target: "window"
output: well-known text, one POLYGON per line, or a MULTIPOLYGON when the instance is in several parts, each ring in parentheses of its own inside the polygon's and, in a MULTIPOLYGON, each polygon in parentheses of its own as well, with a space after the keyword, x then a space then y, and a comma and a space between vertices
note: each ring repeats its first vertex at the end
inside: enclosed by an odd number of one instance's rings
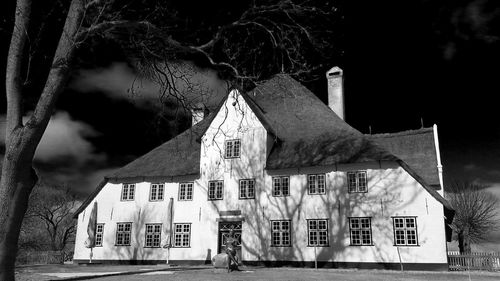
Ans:
POLYGON ((98 223, 97 225, 95 237, 95 246, 98 247, 102 247, 103 237, 104 223, 98 223))
POLYGON ((365 217, 354 217, 349 219, 350 235, 351 241, 351 245, 355 246, 368 245, 372 245, 371 218, 365 217))
POLYGON ((151 184, 150 191, 150 201, 163 201, 164 193, 164 184, 151 184))
POLYGON ((396 246, 417 246, 418 244, 417 232, 416 217, 393 217, 394 233, 394 241, 396 246))
POLYGON ((123 201, 134 200, 135 184, 123 184, 122 189, 121 200, 123 201))
POLYGON ((255 180, 253 179, 244 179, 239 181, 239 198, 242 199, 254 199, 255 197, 255 180))
POLYGON ((312 175, 308 175, 307 180, 308 178, 308 190, 309 194, 324 194, 326 193, 325 186, 325 174, 310 174, 312 175))
POLYGON ((326 219, 309 219, 311 220, 307 220, 308 224, 308 246, 327 246, 329 245, 328 240, 328 223, 326 219))
POLYGON ((349 172, 347 173, 348 183, 348 192, 351 193, 362 193, 367 192, 367 175, 366 171, 358 171, 354 172, 349 172))
POLYGON ((282 177, 272 177, 273 185, 273 196, 288 196, 289 194, 289 177, 285 176, 280 176, 282 177))
POLYGON ((237 140, 227 140, 225 143, 225 158, 239 158, 240 156, 240 150, 241 144, 239 139, 235 139, 237 140))
POLYGON ((115 246, 128 246, 130 245, 131 237, 131 233, 132 223, 117 223, 116 240, 115 246))
POLYGON ((289 246, 291 245, 290 234, 291 226, 290 228, 291 221, 289 220, 272 220, 271 222, 272 246, 289 246))
POLYGON ((223 198, 223 181, 211 181, 209 182, 208 195, 208 200, 222 200, 223 198))
POLYGON ((178 200, 180 201, 193 200, 193 183, 191 182, 187 183, 180 183, 179 186, 179 195, 178 200))
POLYGON ((163 226, 160 224, 146 224, 145 245, 145 247, 160 247, 161 227, 163 226))
POLYGON ((191 224, 189 223, 177 223, 175 224, 174 225, 174 247, 190 247, 190 242, 191 224))

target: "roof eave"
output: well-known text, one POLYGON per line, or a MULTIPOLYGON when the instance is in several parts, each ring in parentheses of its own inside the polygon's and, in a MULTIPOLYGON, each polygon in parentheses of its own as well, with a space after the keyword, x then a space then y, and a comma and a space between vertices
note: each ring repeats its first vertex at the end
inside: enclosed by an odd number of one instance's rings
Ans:
POLYGON ((81 205, 75 212, 73 215, 73 219, 77 219, 79 214, 87 207, 102 189, 106 184, 108 181, 107 177, 103 177, 105 178, 98 184, 96 188, 85 200, 81 205))

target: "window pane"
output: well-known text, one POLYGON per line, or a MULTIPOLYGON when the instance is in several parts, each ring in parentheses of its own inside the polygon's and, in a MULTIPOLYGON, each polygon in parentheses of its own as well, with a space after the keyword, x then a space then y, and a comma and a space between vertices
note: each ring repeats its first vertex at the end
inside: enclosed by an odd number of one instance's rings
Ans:
POLYGON ((281 195, 281 189, 280 182, 280 178, 276 177, 273 177, 273 195, 275 196, 277 196, 281 195))
POLYGON ((128 200, 134 200, 135 185, 131 184, 133 185, 129 185, 129 193, 128 200))
POLYGON ((289 195, 289 178, 287 177, 283 177, 282 180, 282 195, 285 196, 289 195))
POLYGON ((233 148, 234 150, 233 157, 239 157, 240 155, 240 140, 235 140, 234 144, 234 148, 233 148))
POLYGON ((316 176, 314 175, 309 175, 308 178, 309 193, 312 194, 316 194, 316 176))
POLYGON ((358 177, 358 191, 361 192, 366 192, 367 190, 367 183, 366 172, 359 172, 357 173, 358 177))
POLYGON ((255 196, 255 180, 250 180, 248 186, 247 194, 248 198, 254 198, 255 196))
POLYGON ((325 175, 323 174, 319 175, 317 175, 317 187, 318 193, 322 194, 325 193, 325 175))

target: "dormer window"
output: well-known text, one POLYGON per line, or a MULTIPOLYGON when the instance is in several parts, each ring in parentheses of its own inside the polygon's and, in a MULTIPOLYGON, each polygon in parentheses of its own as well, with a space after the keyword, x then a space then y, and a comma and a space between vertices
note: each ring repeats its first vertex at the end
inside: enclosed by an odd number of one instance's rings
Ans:
POLYGON ((367 188, 367 175, 366 171, 357 171, 353 172, 347 172, 348 192, 351 193, 364 193, 368 191, 367 188))
POLYGON ((241 143, 239 139, 234 139, 236 140, 227 140, 225 143, 225 158, 238 158, 240 157, 240 153, 241 143))

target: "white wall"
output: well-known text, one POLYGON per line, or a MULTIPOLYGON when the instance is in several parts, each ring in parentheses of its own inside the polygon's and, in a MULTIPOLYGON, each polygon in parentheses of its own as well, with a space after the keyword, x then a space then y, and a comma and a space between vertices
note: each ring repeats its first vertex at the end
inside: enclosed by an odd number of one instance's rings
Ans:
MULTIPOLYGON (((143 182, 136 185, 136 199, 130 202, 120 202, 121 185, 108 183, 95 199, 99 203, 98 223, 105 223, 104 246, 94 249, 94 259, 112 259, 157 260, 166 259, 166 249, 144 248, 144 223, 160 223, 164 221, 169 198, 174 197, 174 223, 192 223, 191 248, 171 248, 170 260, 204 260, 216 254, 218 223, 221 211, 241 210, 243 221, 243 241, 242 256, 244 260, 271 260, 314 261, 314 248, 307 246, 307 219, 329 219, 330 247, 318 247, 318 261, 399 263, 398 249, 394 244, 392 216, 417 216, 418 246, 399 247, 402 261, 406 263, 446 263, 446 251, 443 210, 443 206, 431 196, 405 171, 395 163, 390 162, 357 164, 272 171, 265 171, 266 143, 269 136, 257 118, 237 93, 233 91, 202 139, 200 178, 195 180, 193 201, 178 201, 178 182, 165 184, 165 201, 149 202, 150 183, 143 182), (350 246, 348 217, 372 217, 372 229, 374 246, 350 246), (292 247, 271 247, 270 220, 292 219, 292 247), (368 177, 368 193, 347 194, 346 171, 366 170, 368 177), (307 174, 325 173, 327 177, 327 191, 325 195, 307 195, 307 174), (132 246, 114 246, 116 222, 134 222, 132 233, 132 246), (290 175, 290 197, 272 197, 272 175, 290 175), (238 179, 256 178, 256 200, 238 200, 238 179), (241 157, 234 159, 223 159, 224 143, 228 139, 240 139, 242 144, 241 157), (208 180, 224 180, 224 200, 207 201, 208 180)), ((93 202, 78 216, 78 228, 75 246, 75 259, 88 259, 89 249, 84 248, 83 242, 86 238, 86 229, 93 202)))

